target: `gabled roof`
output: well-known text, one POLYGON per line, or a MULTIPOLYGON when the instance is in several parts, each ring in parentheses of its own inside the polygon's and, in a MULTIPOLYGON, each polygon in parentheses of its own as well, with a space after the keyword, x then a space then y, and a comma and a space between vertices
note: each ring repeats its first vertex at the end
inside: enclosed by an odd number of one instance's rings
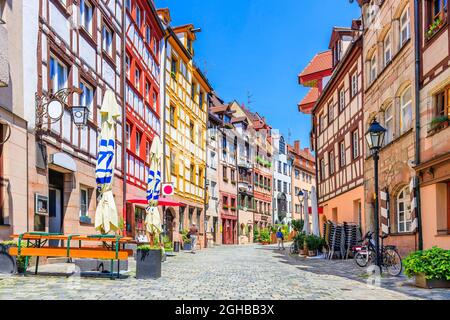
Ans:
POLYGON ((353 30, 351 28, 345 27, 335 27, 337 26, 333 27, 333 30, 330 38, 329 49, 332 49, 333 46, 336 41, 344 35, 351 35, 353 34, 353 30))
MULTIPOLYGON (((329 49, 327 51, 316 54, 314 57, 306 67, 299 75, 299 84, 306 85, 308 81, 315 80, 325 77, 319 74, 323 72, 331 74, 332 66, 333 66, 332 61, 332 53, 329 49)), ((326 74, 328 75, 324 75, 327 76, 330 74, 326 74)))
POLYGON ((315 104, 319 97, 319 89, 317 88, 311 88, 310 90, 300 103, 298 104, 298 108, 300 112, 307 114, 311 114, 313 108, 315 104))

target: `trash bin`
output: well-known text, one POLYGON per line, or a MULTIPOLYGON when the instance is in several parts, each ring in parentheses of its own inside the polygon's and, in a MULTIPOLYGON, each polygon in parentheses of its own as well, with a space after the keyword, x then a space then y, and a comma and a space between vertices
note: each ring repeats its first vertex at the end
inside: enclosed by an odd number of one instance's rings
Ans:
POLYGON ((174 242, 174 252, 179 252, 180 250, 180 242, 174 242))

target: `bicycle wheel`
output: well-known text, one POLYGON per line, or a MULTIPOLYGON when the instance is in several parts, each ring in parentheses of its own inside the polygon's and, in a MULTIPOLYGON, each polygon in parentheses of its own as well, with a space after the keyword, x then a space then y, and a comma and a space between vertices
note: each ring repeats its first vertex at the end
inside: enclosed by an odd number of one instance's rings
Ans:
POLYGON ((354 259, 356 263, 359 267, 363 267, 367 266, 368 260, 368 252, 366 251, 364 252, 358 251, 355 255, 354 259))
POLYGON ((383 259, 383 263, 387 270, 390 275, 394 276, 398 276, 402 271, 402 260, 399 254, 396 250, 391 249, 387 249, 384 253, 383 259))
POLYGON ((290 253, 293 254, 298 254, 298 248, 295 242, 293 242, 290 247, 290 253))

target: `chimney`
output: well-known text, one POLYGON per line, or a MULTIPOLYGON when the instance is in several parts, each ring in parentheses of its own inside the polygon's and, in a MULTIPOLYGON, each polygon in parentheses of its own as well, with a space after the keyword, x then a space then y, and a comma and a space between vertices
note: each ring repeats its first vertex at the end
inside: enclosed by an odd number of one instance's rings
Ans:
POLYGON ((305 152, 308 154, 310 154, 310 148, 305 148, 305 152))
POLYGON ((300 152, 300 150, 301 148, 300 149, 301 144, 300 146, 300 142, 301 141, 297 140, 295 141, 294 142, 294 149, 297 154, 301 153, 300 152))

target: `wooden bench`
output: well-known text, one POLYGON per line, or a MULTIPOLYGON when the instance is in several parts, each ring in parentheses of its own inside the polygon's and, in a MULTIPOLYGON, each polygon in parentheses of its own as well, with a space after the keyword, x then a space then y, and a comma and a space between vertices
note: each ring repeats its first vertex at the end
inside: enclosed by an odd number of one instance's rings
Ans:
POLYGON ((133 250, 125 249, 120 246, 133 241, 133 239, 116 236, 92 235, 94 236, 64 235, 34 232, 18 235, 14 235, 10 238, 18 238, 19 242, 18 247, 12 247, 8 249, 11 256, 22 256, 26 257, 25 265, 27 266, 29 257, 33 256, 37 257, 35 273, 38 274, 39 257, 61 257, 85 259, 96 259, 111 260, 111 277, 113 274, 113 264, 114 260, 118 260, 117 277, 120 277, 120 260, 127 260, 129 256, 133 256, 133 250), (46 245, 49 240, 57 240, 66 242, 66 246, 60 247, 50 247, 46 245), (82 242, 102 242, 104 246, 90 247, 82 246, 82 242), (78 247, 71 247, 71 241, 78 241, 78 247), (22 241, 27 241, 26 247, 22 246, 22 241), (109 247, 107 242, 111 242, 109 247))

